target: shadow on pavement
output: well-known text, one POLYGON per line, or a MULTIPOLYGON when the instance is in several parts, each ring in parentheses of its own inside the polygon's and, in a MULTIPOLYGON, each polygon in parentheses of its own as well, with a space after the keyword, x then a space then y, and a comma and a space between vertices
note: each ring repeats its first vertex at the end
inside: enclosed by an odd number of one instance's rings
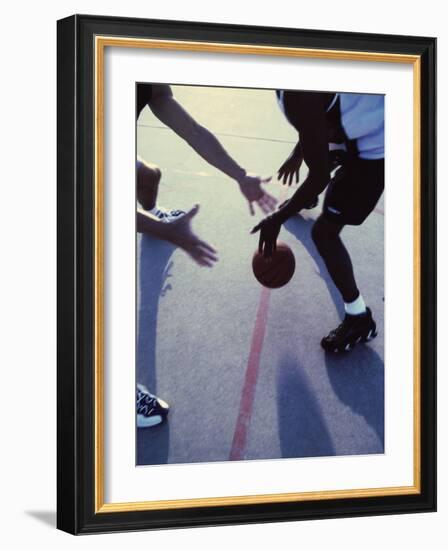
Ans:
POLYGON ((140 280, 140 293, 138 317, 137 354, 137 378, 139 382, 147 386, 150 392, 156 393, 156 361, 155 357, 156 349, 156 339, 159 298, 171 289, 170 272, 173 263, 169 261, 175 249, 168 243, 143 235, 141 239, 139 272, 140 280))
POLYGON ((346 354, 335 355, 325 354, 325 364, 329 380, 334 391, 338 398, 356 414, 361 415, 375 431, 380 441, 380 447, 369 452, 384 452, 384 363, 380 356, 368 345, 358 345, 347 358, 346 354))
POLYGON ((279 432, 281 454, 283 458, 331 456, 335 454, 333 444, 319 405, 309 384, 303 368, 295 359, 284 356, 279 364, 277 376, 277 397, 279 432))
POLYGON ((137 431, 137 456, 136 465, 158 465, 168 463, 170 434, 169 425, 169 415, 168 420, 162 424, 154 427, 139 429, 137 431))
MULTIPOLYGON (((380 441, 380 448, 371 452, 384 452, 384 363, 381 357, 368 345, 359 345, 349 354, 334 355, 325 354, 325 363, 330 382, 337 396, 344 403, 354 412, 364 417, 366 421, 376 432, 380 441)), ((311 236, 311 229, 314 223, 314 219, 307 219, 298 215, 288 220, 284 226, 287 230, 301 242, 317 265, 320 275, 327 287, 332 300, 342 320, 344 313, 343 302, 327 271, 326 267, 315 246, 311 236)))
MULTIPOLYGON (((137 381, 145 385, 151 393, 157 394, 156 357, 156 339, 159 298, 171 289, 170 273, 173 263, 170 259, 175 249, 172 245, 143 234, 140 241, 139 260, 140 294, 139 301, 137 348, 137 381)), ((168 421, 161 425, 151 428, 137 430, 137 464, 161 464, 167 462, 169 450, 169 430, 168 421)))

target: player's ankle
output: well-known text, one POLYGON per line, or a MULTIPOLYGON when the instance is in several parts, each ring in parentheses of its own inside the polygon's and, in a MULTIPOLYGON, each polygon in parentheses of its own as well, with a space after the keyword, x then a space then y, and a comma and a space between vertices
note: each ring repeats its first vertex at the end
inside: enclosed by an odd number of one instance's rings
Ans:
POLYGON ((353 301, 348 302, 344 302, 344 307, 346 314, 351 315, 361 315, 367 312, 367 308, 365 302, 361 294, 353 301))

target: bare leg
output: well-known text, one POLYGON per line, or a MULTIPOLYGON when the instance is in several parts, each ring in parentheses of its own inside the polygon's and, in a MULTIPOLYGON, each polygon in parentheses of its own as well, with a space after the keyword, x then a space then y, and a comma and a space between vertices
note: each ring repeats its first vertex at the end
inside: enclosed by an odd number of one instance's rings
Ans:
POLYGON ((335 285, 340 292, 345 303, 350 303, 357 299, 359 295, 359 291, 355 279, 351 258, 340 237, 340 233, 344 226, 327 220, 321 215, 315 223, 312 230, 312 236, 315 244, 320 254, 335 285))
POLYGON ((136 176, 137 181, 136 186, 137 200, 145 210, 150 210, 155 207, 158 192, 158 188, 161 177, 161 171, 157 166, 137 159, 136 176))

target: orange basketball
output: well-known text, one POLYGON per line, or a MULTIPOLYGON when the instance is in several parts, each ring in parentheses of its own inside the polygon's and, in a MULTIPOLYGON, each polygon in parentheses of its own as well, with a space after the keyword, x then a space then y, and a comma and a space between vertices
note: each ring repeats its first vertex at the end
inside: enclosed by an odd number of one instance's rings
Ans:
POLYGON ((260 255, 258 250, 254 253, 252 263, 253 272, 257 280, 264 286, 270 288, 278 288, 287 284, 291 279, 295 270, 295 257, 290 247, 285 242, 277 242, 277 248, 273 253, 271 258, 267 259, 260 255))

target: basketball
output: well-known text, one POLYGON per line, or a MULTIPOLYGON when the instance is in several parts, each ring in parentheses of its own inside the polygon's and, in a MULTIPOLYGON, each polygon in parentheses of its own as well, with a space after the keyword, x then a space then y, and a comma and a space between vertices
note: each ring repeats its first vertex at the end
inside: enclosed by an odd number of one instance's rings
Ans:
POLYGON ((259 283, 268 288, 279 288, 287 284, 291 279, 295 270, 295 257, 290 247, 285 242, 277 242, 276 250, 272 252, 272 257, 268 259, 264 258, 257 250, 253 255, 252 266, 255 277, 259 283))

